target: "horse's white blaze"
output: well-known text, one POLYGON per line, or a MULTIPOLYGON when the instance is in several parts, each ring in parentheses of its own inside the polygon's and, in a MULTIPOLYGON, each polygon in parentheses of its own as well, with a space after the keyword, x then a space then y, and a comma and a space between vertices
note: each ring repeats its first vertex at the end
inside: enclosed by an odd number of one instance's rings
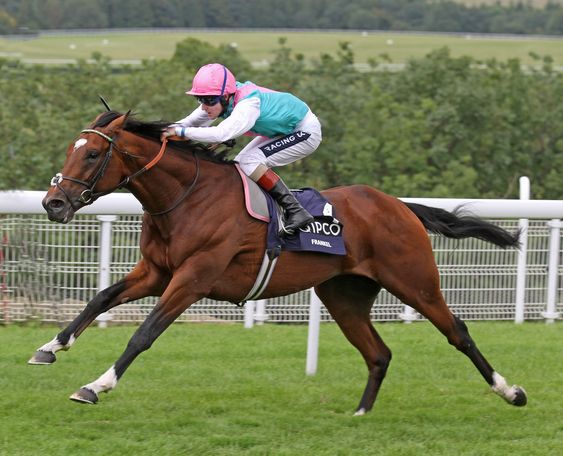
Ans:
POLYGON ((87 143, 87 140, 85 138, 81 138, 77 140, 74 145, 74 150, 72 151, 76 151, 79 148, 83 146, 83 145, 87 143))
POLYGON ((496 372, 493 372, 493 382, 492 388, 494 392, 502 397, 507 401, 512 403, 512 402, 516 397, 517 393, 517 389, 513 386, 508 386, 507 382, 506 382, 505 378, 496 372))
POLYGON ((116 387, 117 381, 118 381, 114 366, 113 366, 108 370, 103 375, 93 382, 83 386, 83 387, 94 391, 97 395, 98 393, 108 391, 116 387))
POLYGON ((71 335, 67 344, 65 345, 59 342, 58 338, 56 337, 51 341, 45 344, 37 350, 41 351, 55 353, 60 350, 68 350, 75 341, 76 339, 74 335, 71 335))

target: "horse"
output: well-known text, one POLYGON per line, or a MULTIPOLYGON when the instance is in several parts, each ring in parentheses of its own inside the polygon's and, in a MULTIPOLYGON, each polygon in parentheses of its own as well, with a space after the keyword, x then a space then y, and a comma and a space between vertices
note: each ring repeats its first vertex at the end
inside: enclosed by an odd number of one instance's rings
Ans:
MULTIPOLYGON (((118 188, 125 188, 137 198, 144 209, 140 243, 141 259, 125 277, 97 294, 76 318, 51 341, 39 348, 30 360, 29 364, 53 364, 57 351, 69 349, 84 330, 101 314, 123 303, 149 296, 160 297, 153 309, 131 338, 122 354, 110 368, 97 379, 83 386, 69 397, 74 401, 92 404, 98 403, 100 393, 112 390, 137 356, 147 349, 190 306, 204 297, 238 303, 244 298, 256 279, 265 252, 267 224, 248 216, 239 174, 225 153, 211 152, 199 144, 183 141, 160 142, 161 130, 169 123, 140 121, 134 114, 108 110, 100 114, 68 147, 62 172, 55 176, 42 203, 51 222, 70 223, 76 211, 118 188)), ((402 201, 367 185, 352 185, 328 189, 321 192, 332 204, 344 231, 345 255, 328 255, 324 253, 282 251, 270 280, 261 297, 265 299, 295 293, 312 287, 350 343, 360 352, 367 366, 367 383, 354 414, 363 415, 372 409, 391 360, 391 352, 370 321, 370 311, 382 287, 417 311, 437 328, 455 348, 468 357, 494 392, 511 405, 522 406, 528 401, 525 391, 521 386, 510 385, 489 363, 477 347, 463 321, 451 313, 441 292, 438 272, 428 232, 456 239, 471 237, 481 239, 503 248, 519 246, 519 232, 512 233, 462 210, 451 211, 402 201)))

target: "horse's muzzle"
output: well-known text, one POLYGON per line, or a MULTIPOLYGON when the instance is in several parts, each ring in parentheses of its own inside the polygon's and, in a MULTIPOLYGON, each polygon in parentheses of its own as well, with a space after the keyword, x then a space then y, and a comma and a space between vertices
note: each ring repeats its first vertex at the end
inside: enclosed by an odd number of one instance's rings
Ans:
POLYGON ((71 205, 68 201, 47 195, 43 200, 42 204, 47 213, 49 220, 52 221, 65 224, 71 221, 74 215, 75 211, 71 205))

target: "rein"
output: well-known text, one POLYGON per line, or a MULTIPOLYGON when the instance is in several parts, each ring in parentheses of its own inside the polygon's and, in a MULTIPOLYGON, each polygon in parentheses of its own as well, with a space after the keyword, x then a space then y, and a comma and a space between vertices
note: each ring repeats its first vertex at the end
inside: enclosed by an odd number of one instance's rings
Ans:
POLYGON ((145 210, 149 215, 154 216, 158 216, 166 214, 172 211, 177 208, 180 204, 194 189, 199 177, 200 170, 198 157, 194 151, 192 152, 196 166, 196 172, 193 180, 191 184, 187 189, 176 201, 171 207, 165 210, 158 212, 154 212, 152 213, 145 210))
MULTIPOLYGON (((146 165, 131 175, 122 180, 117 186, 110 190, 102 192, 94 192, 95 187, 104 174, 108 166, 112 156, 114 147, 119 152, 123 153, 115 145, 114 139, 103 133, 94 129, 85 129, 80 133, 93 133, 102 137, 108 141, 110 145, 109 149, 102 162, 92 178, 87 181, 63 175, 62 173, 58 173, 51 179, 51 186, 56 186, 65 196, 68 201, 75 210, 78 209, 60 184, 65 180, 67 180, 87 187, 79 196, 78 201, 85 205, 90 205, 97 199, 129 184, 131 180, 146 172, 157 164, 163 156, 166 148, 167 139, 164 140, 158 154, 146 165)), ((194 189, 199 177, 199 161, 195 151, 192 151, 196 165, 196 171, 194 179, 190 186, 170 208, 159 212, 152 213, 145 211, 152 216, 159 216, 170 212, 179 206, 180 204, 194 189)))

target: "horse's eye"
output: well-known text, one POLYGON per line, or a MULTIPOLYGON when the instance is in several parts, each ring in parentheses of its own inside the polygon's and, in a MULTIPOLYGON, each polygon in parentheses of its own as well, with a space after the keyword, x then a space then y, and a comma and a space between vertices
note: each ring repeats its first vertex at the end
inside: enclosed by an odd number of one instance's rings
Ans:
POLYGON ((86 155, 86 159, 91 162, 96 161, 99 156, 99 152, 94 150, 90 150, 92 151, 88 151, 86 155))

